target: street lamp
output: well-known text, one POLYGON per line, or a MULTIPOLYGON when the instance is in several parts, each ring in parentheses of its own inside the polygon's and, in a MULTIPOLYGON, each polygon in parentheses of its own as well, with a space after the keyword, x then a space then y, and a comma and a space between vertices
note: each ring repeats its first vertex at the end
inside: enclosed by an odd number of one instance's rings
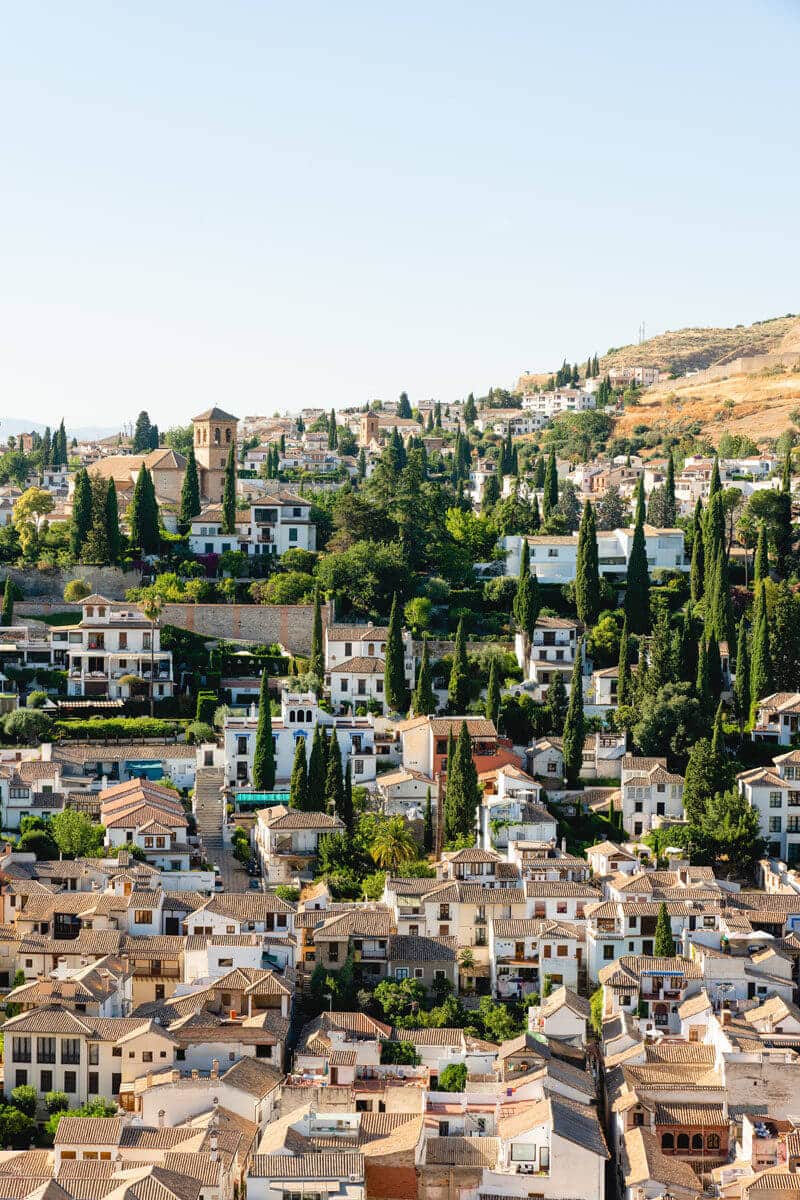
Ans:
POLYGON ((329 1000, 329 1013, 333 1012, 332 1011, 332 993, 329 992, 324 994, 325 998, 329 1000))

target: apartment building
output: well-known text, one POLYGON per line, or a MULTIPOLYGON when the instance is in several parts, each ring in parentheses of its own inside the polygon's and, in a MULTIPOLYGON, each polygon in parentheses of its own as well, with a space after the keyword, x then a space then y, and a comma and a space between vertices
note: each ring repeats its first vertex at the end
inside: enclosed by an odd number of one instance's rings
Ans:
POLYGON ((623 828, 634 838, 639 838, 665 822, 682 820, 684 815, 683 804, 684 777, 667 770, 667 758, 645 758, 626 754, 621 763, 620 784, 623 828))
POLYGON ((569 695, 574 664, 583 627, 576 619, 549 616, 541 616, 537 619, 531 638, 518 631, 515 636, 515 652, 518 664, 522 669, 526 687, 537 701, 542 702, 548 689, 556 674, 561 675, 569 695))
MULTIPOLYGON (((574 581, 576 577, 578 533, 568 535, 525 535, 528 543, 531 573, 536 575, 540 583, 563 585, 574 581)), ((676 528, 661 528, 645 525, 644 530, 648 567, 651 572, 659 569, 688 571, 690 565, 685 554, 683 530, 676 528)), ((597 536, 600 576, 621 579, 626 573, 633 540, 634 529, 630 528, 599 532, 597 536)), ((505 574, 518 577, 521 556, 522 534, 505 535, 501 542, 505 555, 505 574)))
POLYGON ((800 862, 800 750, 792 750, 773 758, 773 767, 759 767, 740 773, 737 777, 738 788, 759 815, 761 837, 766 838, 769 856, 783 860, 792 868, 800 862))
POLYGON ((282 489, 268 492, 256 502, 251 504, 248 515, 242 518, 237 517, 235 533, 225 532, 222 505, 218 504, 207 505, 190 523, 189 546, 193 553, 200 557, 238 551, 252 557, 266 555, 280 557, 288 550, 297 548, 312 551, 316 549, 316 527, 310 518, 311 502, 286 490, 282 489))
POLYGON ((781 692, 771 694, 760 700, 757 707, 756 720, 752 730, 752 736, 754 740, 774 742, 780 745, 789 746, 796 738, 800 729, 800 693, 781 692))
POLYGON ((580 925, 567 922, 533 918, 518 920, 495 919, 490 925, 489 950, 492 994, 501 999, 520 999, 532 993, 542 994, 546 984, 550 987, 565 986, 575 991, 578 986, 580 969, 585 952, 585 935, 580 925))
POLYGON ((344 830, 344 825, 339 818, 326 813, 306 812, 291 810, 282 804, 271 808, 259 810, 253 834, 253 844, 265 879, 271 884, 290 883, 298 873, 307 871, 318 854, 320 838, 344 830))
POLYGON ((597 398, 592 392, 578 388, 562 388, 551 391, 537 391, 523 393, 522 406, 525 412, 546 421, 564 412, 579 412, 596 408, 597 398))
POLYGON ((152 687, 155 700, 172 696, 174 691, 172 653, 161 649, 159 626, 147 620, 135 605, 113 602, 98 594, 94 594, 81 601, 82 617, 78 625, 66 631, 67 696, 120 699, 149 694, 152 667, 152 687))

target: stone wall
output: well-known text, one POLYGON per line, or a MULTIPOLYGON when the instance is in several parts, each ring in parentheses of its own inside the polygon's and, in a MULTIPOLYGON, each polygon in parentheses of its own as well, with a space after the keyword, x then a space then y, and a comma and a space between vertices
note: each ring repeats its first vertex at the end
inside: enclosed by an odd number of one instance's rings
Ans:
MULTIPOLYGON (((58 607, 58 602, 62 602, 65 585, 76 578, 85 580, 91 591, 105 596, 113 600, 124 600, 126 590, 141 585, 141 575, 136 571, 124 571, 118 568, 80 565, 74 567, 46 572, 33 569, 9 568, 8 573, 13 581, 22 589, 25 598, 54 604, 58 607)), ((66 610, 70 605, 63 605, 66 610)))
MULTIPOLYGON (((293 654, 306 655, 310 654, 314 611, 314 605, 281 606, 261 605, 196 604, 165 604, 161 621, 206 637, 261 644, 278 642, 293 654)), ((327 606, 323 606, 323 625, 327 619, 327 606)))

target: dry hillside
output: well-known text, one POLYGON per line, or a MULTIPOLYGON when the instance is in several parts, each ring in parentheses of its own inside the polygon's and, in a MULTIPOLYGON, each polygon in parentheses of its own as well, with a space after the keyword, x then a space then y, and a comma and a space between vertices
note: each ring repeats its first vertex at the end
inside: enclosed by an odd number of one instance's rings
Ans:
POLYGON ((688 328, 676 331, 668 331, 648 339, 644 343, 612 349, 600 359, 601 371, 605 372, 611 367, 634 366, 656 366, 666 372, 682 374, 688 370, 698 370, 742 356, 789 351, 800 351, 800 319, 794 315, 770 319, 747 326, 737 326, 733 328, 688 328))

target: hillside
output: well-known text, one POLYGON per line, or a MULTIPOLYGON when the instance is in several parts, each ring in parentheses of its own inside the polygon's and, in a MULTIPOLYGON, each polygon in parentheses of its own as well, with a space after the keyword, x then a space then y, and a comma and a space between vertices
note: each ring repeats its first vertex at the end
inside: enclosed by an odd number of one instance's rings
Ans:
POLYGON ((657 335, 641 343, 612 349, 602 356, 600 363, 602 374, 613 367, 634 366, 656 366, 668 373, 682 374, 689 370, 698 370, 742 356, 800 350, 800 318, 793 315, 765 320, 749 326, 738 326, 731 328, 686 328, 657 335))
POLYGON ((614 422, 614 436, 629 436, 640 426, 663 433, 679 435, 689 429, 697 430, 716 445, 723 433, 744 434, 758 443, 777 438, 790 424, 798 424, 792 416, 800 407, 800 370, 783 370, 771 367, 754 374, 740 372, 706 381, 693 377, 671 380, 645 391, 638 406, 627 408, 614 422))

